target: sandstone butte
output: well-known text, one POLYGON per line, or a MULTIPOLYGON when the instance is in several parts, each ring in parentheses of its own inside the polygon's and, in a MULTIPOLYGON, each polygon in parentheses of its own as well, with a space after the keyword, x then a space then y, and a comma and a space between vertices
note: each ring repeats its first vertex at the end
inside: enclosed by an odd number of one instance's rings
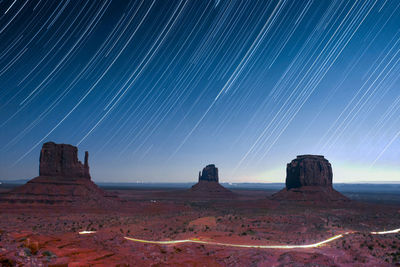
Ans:
POLYGON ((232 197, 236 195, 231 191, 219 184, 218 168, 216 168, 214 164, 210 164, 203 168, 202 172, 199 173, 198 183, 192 186, 189 191, 192 196, 199 197, 212 198, 217 197, 215 198, 222 197, 232 197))
POLYGON ((273 195, 271 199, 280 200, 307 201, 318 201, 322 202, 337 201, 348 201, 349 199, 333 189, 332 185, 333 177, 332 167, 328 160, 323 157, 325 156, 315 155, 301 155, 287 164, 286 175, 286 187, 273 195))
POLYGON ((67 144, 57 144, 53 142, 48 142, 43 144, 40 154, 39 165, 39 176, 32 179, 25 184, 14 189, 0 199, 1 202, 18 203, 45 204, 76 205, 80 206, 95 205, 101 205, 117 201, 117 198, 109 195, 98 187, 91 179, 89 168, 89 152, 85 152, 84 164, 78 160, 78 151, 77 147, 67 144))

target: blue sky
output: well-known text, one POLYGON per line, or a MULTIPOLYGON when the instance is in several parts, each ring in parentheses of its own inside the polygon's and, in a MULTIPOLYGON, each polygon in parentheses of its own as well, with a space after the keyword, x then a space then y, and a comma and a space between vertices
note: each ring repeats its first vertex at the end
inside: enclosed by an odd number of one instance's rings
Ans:
POLYGON ((77 145, 82 158, 85 150, 89 150, 92 177, 96 181, 132 181, 175 182, 195 180, 199 169, 212 162, 219 166, 222 182, 284 182, 286 164, 300 154, 322 154, 332 163, 335 182, 384 181, 400 181, 400 2, 394 1, 147 1, 0 1, 0 179, 17 179, 35 177, 38 172, 38 161, 41 144, 47 141, 77 145))

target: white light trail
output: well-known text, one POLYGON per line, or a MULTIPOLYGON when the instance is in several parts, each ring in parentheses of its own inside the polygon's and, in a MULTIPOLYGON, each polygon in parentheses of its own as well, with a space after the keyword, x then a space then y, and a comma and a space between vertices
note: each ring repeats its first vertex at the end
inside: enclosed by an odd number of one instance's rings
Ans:
POLYGON ((371 233, 371 234, 378 235, 383 235, 387 234, 400 233, 400 228, 398 229, 388 231, 372 232, 371 233))
MULTIPOLYGON (((316 248, 344 237, 346 235, 353 234, 356 232, 344 232, 346 233, 336 235, 332 237, 322 241, 316 243, 301 245, 260 245, 242 244, 226 243, 210 241, 206 241, 200 240, 196 238, 191 239, 175 240, 159 241, 139 239, 130 237, 123 237, 127 240, 135 242, 151 244, 168 245, 173 244, 190 243, 212 245, 232 247, 247 248, 272 249, 286 249, 309 248, 316 248)), ((376 232, 370 232, 370 234, 377 235, 383 235, 396 233, 400 233, 400 228, 395 230, 376 232)))
POLYGON ((192 239, 164 241, 152 241, 132 238, 128 237, 124 237, 125 239, 136 242, 154 244, 158 244, 167 245, 171 244, 190 243, 205 244, 210 245, 225 246, 232 247, 249 248, 272 249, 284 249, 307 248, 314 248, 333 241, 343 237, 343 234, 339 234, 323 241, 316 243, 304 245, 253 245, 239 244, 225 243, 209 241, 204 241, 196 239, 192 239))
POLYGON ((95 231, 80 231, 79 233, 80 235, 87 234, 93 234, 97 232, 95 231))
POLYGON ((16 0, 13 1, 13 2, 8 8, 5 12, 4 14, 8 14, 7 13, 13 6, 16 2, 16 0))

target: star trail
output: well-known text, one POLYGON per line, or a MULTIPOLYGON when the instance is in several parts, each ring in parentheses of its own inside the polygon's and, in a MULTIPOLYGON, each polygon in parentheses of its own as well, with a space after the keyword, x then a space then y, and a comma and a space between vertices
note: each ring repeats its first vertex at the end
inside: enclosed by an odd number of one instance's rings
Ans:
POLYGON ((187 0, 93 1, 0 0, 0 179, 20 179, 36 176, 39 150, 43 142, 70 143, 90 152, 92 177, 98 181, 194 181, 199 168, 209 163, 218 164, 223 182, 283 182, 286 163, 299 154, 322 154, 332 162, 336 181, 400 181, 400 2, 394 0, 270 1, 191 1, 187 0))

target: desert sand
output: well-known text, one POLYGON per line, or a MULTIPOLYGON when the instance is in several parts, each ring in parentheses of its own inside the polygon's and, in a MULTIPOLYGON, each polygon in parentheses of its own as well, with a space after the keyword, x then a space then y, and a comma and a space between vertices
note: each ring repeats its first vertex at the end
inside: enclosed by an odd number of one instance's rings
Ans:
POLYGON ((399 206, 358 202, 350 199, 332 188, 332 171, 330 163, 321 156, 303 155, 292 161, 287 167, 286 187, 278 192, 258 190, 228 190, 219 184, 218 169, 213 164, 206 166, 200 174, 198 183, 191 188, 184 189, 172 188, 100 188, 91 180, 87 152, 84 165, 77 158, 77 147, 63 144, 46 143, 41 150, 39 176, 16 188, 2 188, 0 199, 0 266, 367 266, 390 266, 400 264, 400 211, 399 206))

